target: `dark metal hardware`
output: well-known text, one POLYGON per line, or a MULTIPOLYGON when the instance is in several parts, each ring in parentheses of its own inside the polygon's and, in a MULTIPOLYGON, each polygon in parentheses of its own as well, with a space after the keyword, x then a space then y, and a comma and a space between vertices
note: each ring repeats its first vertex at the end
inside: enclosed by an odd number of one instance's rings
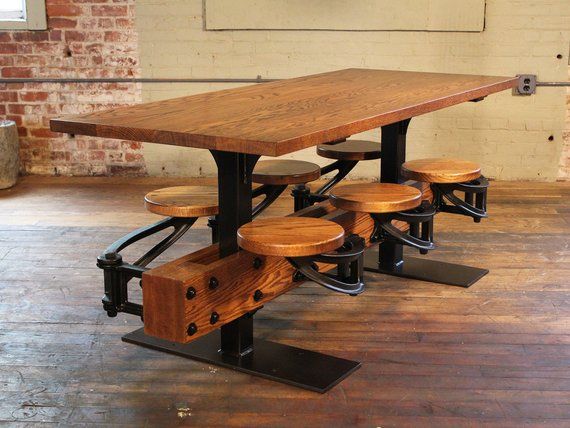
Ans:
POLYGON ((254 207, 252 211, 252 218, 256 217, 275 201, 285 190, 289 186, 285 185, 261 185, 252 191, 252 198, 256 198, 265 194, 265 198, 254 207))
POLYGON ((343 294, 356 295, 364 292, 363 271, 363 256, 365 245, 365 240, 357 235, 351 235, 346 238, 345 244, 333 253, 329 253, 306 257, 289 257, 287 259, 298 271, 305 279, 309 279, 326 288, 343 294), (320 273, 315 267, 315 262, 320 262, 337 265, 336 274, 320 273))
POLYGON ((198 331, 197 325, 194 323, 190 323, 187 329, 187 332, 188 336, 192 336, 193 335, 198 331))
POLYGON ((208 283, 209 289, 214 290, 219 286, 219 282, 217 278, 213 277, 212 276, 209 280, 209 285, 208 283))
POLYGON ((435 248, 433 241, 433 218, 436 212, 435 208, 426 201, 418 207, 409 211, 381 214, 370 214, 375 223, 375 229, 371 237, 371 241, 378 242, 385 240, 393 240, 399 243, 410 246, 419 250, 424 253, 435 248), (403 232, 392 224, 395 219, 410 224, 409 233, 403 232))
POLYGON ((262 265, 262 260, 260 258, 256 257, 253 261, 253 266, 255 269, 259 269, 262 265))
POLYGON ((291 194, 294 198, 294 208, 295 212, 328 199, 328 195, 325 194, 332 189, 337 184, 349 174, 352 169, 358 164, 358 161, 339 160, 321 168, 321 175, 325 175, 336 170, 338 172, 315 192, 311 192, 309 188, 304 184, 296 185, 291 194))
POLYGON ((105 294, 102 300, 104 309, 110 317, 115 317, 120 312, 130 313, 142 317, 142 305, 128 301, 128 282, 134 278, 141 278, 146 266, 150 263, 184 235, 197 219, 193 218, 182 219, 169 217, 151 225, 142 227, 122 237, 109 246, 97 260, 97 266, 103 269, 105 294), (119 252, 136 242, 170 227, 174 228, 173 232, 153 247, 132 264, 126 264, 119 252))
POLYGON ((210 319, 210 324, 212 324, 212 325, 218 322, 219 318, 220 318, 218 313, 216 312, 212 312, 210 319))
POLYGON ((194 287, 189 287, 187 290, 186 295, 186 299, 190 300, 196 297, 197 292, 196 291, 194 287))
POLYGON ((516 95, 531 95, 536 93, 536 87, 570 87, 570 82, 542 82, 537 80, 537 75, 529 74, 522 74, 517 76, 519 79, 517 87, 512 91, 516 95))
POLYGON ((487 198, 487 192, 489 185, 489 181, 482 176, 477 179, 463 183, 439 184, 432 184, 432 188, 434 195, 434 206, 438 211, 443 212, 465 215, 473 218, 475 222, 480 222, 482 218, 488 218, 486 210, 487 198), (462 192, 465 194, 464 199, 459 198, 453 192, 462 192), (452 204, 452 205, 447 204, 446 200, 452 204))
POLYGON ((260 301, 264 296, 263 292, 260 290, 256 290, 254 293, 253 298, 256 302, 260 301))

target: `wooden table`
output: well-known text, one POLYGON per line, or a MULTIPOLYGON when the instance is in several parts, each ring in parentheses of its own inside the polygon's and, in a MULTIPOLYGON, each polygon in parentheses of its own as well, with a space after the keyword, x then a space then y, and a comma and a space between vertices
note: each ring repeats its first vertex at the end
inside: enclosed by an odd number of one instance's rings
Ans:
MULTIPOLYGON (((359 69, 348 69, 298 78, 109 110, 83 115, 51 120, 52 131, 199 148, 210 150, 218 167, 220 256, 225 257, 238 251, 236 232, 239 227, 251 220, 251 177, 253 168, 261 155, 278 156, 323 143, 346 138, 353 134, 382 127, 382 152, 380 178, 384 182, 402 182, 400 167, 405 159, 406 135, 410 118, 468 101, 478 101, 491 94, 512 88, 517 85, 517 78, 359 69)), ((263 350, 256 348, 256 366, 239 364, 243 356, 253 354, 253 318, 249 314, 221 327, 221 354, 217 352, 218 346, 210 341, 201 346, 216 349, 186 350, 162 344, 151 338, 138 337, 139 344, 216 363, 316 390, 315 379, 307 379, 306 384, 291 379, 300 368, 293 365, 279 372, 260 361, 263 350), (235 358, 238 363, 228 362, 227 358, 235 358)), ((354 367, 345 367, 339 359, 321 360, 322 353, 315 355, 315 371, 328 372, 321 367, 328 362, 334 375, 326 389, 346 376, 354 367)), ((402 264, 401 248, 396 245, 382 263, 397 266, 402 264)), ((264 358, 271 359, 288 350, 292 359, 301 350, 280 345, 264 358)), ((371 269, 378 269, 377 259, 371 269)), ((300 361, 306 369, 308 362, 300 361)))

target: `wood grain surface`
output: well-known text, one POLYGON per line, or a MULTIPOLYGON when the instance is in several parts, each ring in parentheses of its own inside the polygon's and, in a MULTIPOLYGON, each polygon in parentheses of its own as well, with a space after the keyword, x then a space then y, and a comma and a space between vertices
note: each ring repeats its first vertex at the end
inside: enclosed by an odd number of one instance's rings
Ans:
POLYGON ((365 183, 363 184, 351 184, 333 189, 330 193, 330 201, 333 206, 348 211, 371 213, 388 213, 408 210, 416 207, 420 205, 422 198, 422 194, 417 188, 403 184, 383 183, 365 183))
POLYGON ((517 85, 518 78, 364 69, 348 69, 337 71, 184 97, 51 120, 52 131, 111 138, 274 156, 278 156, 316 145, 345 138, 351 135, 512 88, 517 85))
POLYGON ((216 187, 192 186, 177 186, 153 190, 145 195, 145 206, 147 210, 155 214, 166 216, 190 218, 188 217, 198 217, 209 216, 218 214, 218 195, 216 187))
MULTIPOLYGON (((0 425, 11 427, 50 426, 187 427, 496 427, 565 427, 570 425, 570 255, 567 242, 570 231, 570 183, 525 183, 493 182, 489 192, 490 218, 477 225, 463 217, 443 213, 434 219, 438 248, 426 258, 486 267, 492 271, 469 290, 380 275, 368 275, 366 291, 357 297, 343 296, 308 281, 265 304, 255 317, 255 336, 362 362, 362 367, 325 396, 268 380, 120 342, 121 336, 143 326, 139 318, 123 314, 109 319, 100 307, 103 290, 102 274, 93 261, 107 245, 135 228, 161 219, 141 206, 145 194, 154 189, 182 184, 180 178, 56 177, 23 176, 16 187, 0 193, 0 425)), ((185 236, 151 266, 160 265, 209 245, 210 233, 203 218, 185 236)), ((291 209, 290 195, 284 195, 261 216, 285 216, 291 209)), ((128 262, 147 251, 152 243, 140 241, 124 257, 128 262)), ((141 289, 135 280, 129 288, 134 301, 141 299, 141 289)), ((184 184, 211 185, 214 181, 194 178, 184 184)))
POLYGON ((320 178, 321 172, 320 166, 314 163, 300 160, 280 159, 275 160, 259 161, 255 167, 252 176, 252 182, 260 184, 283 185, 307 183, 316 180, 320 178))
POLYGON ((427 158, 408 161, 401 166, 402 176, 409 179, 414 180, 432 183, 458 183, 471 181, 481 176, 481 168, 479 164, 466 160, 442 158, 427 158))
POLYGON ((357 161, 377 159, 381 157, 381 144, 376 142, 365 140, 350 140, 334 144, 322 144, 317 147, 317 154, 323 157, 338 160, 357 160, 357 161))
POLYGON ((310 256, 333 251, 344 244, 344 229, 336 223, 319 218, 304 218, 272 217, 253 221, 242 226, 238 229, 237 236, 238 245, 242 248, 255 254, 270 256, 295 257, 310 256))

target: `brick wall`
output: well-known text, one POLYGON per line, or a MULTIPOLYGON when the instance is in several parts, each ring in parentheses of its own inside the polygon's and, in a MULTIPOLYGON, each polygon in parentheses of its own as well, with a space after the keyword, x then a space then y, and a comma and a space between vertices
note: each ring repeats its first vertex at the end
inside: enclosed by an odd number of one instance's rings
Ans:
MULTIPOLYGON (((104 84, 67 84, 27 83, 23 84, 0 84, 0 117, 16 121, 20 134, 21 172, 39 174, 87 175, 120 174, 144 174, 145 168, 140 143, 109 141, 79 136, 56 134, 49 131, 49 118, 60 115, 84 113, 108 107, 131 104, 141 101, 141 89, 139 85, 110 83, 104 84)), ((48 31, 0 31, 0 75, 4 78, 29 77, 66 77, 70 78, 133 77, 139 75, 139 63, 137 51, 137 34, 134 28, 134 0, 47 0, 48 31)))

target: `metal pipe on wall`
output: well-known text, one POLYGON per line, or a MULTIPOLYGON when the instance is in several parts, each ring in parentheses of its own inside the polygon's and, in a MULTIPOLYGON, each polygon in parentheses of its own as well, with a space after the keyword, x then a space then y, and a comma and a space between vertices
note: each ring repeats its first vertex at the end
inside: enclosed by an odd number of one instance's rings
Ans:
POLYGON ((0 84, 33 83, 57 83, 61 84, 72 83, 262 83, 276 81, 281 79, 269 79, 258 76, 255 78, 12 78, 0 79, 0 84))

